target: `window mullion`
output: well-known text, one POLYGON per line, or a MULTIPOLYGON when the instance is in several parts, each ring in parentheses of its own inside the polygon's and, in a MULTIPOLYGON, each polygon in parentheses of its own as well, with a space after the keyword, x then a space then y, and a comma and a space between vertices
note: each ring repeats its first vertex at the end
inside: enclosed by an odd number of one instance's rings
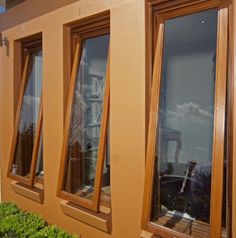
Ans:
POLYGON ((104 95, 103 106, 102 118, 101 121, 100 136, 98 148, 97 162, 96 171, 95 182, 93 198, 93 205, 95 210, 98 211, 101 192, 102 177, 105 158, 106 141, 108 132, 108 128, 109 112, 110 91, 110 50, 108 50, 108 57, 106 73, 105 91, 104 95))
POLYGON ((66 170, 64 169, 66 166, 67 161, 66 161, 68 149, 68 145, 67 147, 69 137, 70 127, 72 112, 73 98, 75 85, 77 74, 77 70, 78 70, 81 52, 82 46, 81 48, 81 43, 78 41, 76 44, 74 58, 73 62, 71 75, 70 79, 69 94, 67 104, 66 121, 65 121, 63 146, 62 153, 62 163, 60 168, 59 179, 59 184, 57 192, 59 196, 61 191, 62 190, 64 181, 64 177, 66 173, 66 170))
POLYGON ((160 83, 161 79, 162 61, 162 54, 163 48, 164 30, 164 26, 163 17, 161 14, 158 16, 158 20, 157 29, 158 27, 157 36, 157 40, 155 53, 154 60, 154 64, 152 84, 151 99, 150 106, 149 129, 147 146, 146 165, 145 181, 144 192, 144 200, 142 220, 142 225, 144 229, 147 229, 148 224, 150 219, 149 219, 151 207, 151 198, 153 182, 154 165, 155 151, 156 131, 158 123, 158 117, 159 105, 160 83))
MULTIPOLYGON (((18 128, 20 121, 21 110, 24 94, 24 93, 28 78, 28 74, 30 62, 30 56, 28 51, 25 59, 22 77, 21 81, 21 85, 19 94, 18 98, 19 98, 16 115, 14 126, 14 131, 13 140, 11 148, 11 152, 10 157, 8 169, 8 176, 11 177, 12 166, 14 158, 16 147, 17 140, 18 136, 18 128)), ((25 180, 25 178, 23 178, 22 181, 23 183, 25 180)), ((20 176, 16 176, 19 177, 20 179, 20 176)))
POLYGON ((42 129, 43 119, 43 110, 42 101, 42 97, 41 95, 40 109, 39 113, 37 126, 36 133, 34 141, 34 145, 33 149, 32 160, 30 170, 30 175, 29 186, 33 186, 35 179, 35 173, 37 161, 39 148, 40 142, 40 138, 42 129))
POLYGON ((220 9, 218 14, 219 18, 218 23, 218 37, 216 71, 215 102, 215 111, 214 134, 213 143, 212 170, 211 201, 210 222, 210 226, 211 238, 220 237, 222 228, 222 212, 223 178, 224 150, 225 121, 225 114, 226 92, 227 56, 227 31, 228 11, 227 7, 220 9))

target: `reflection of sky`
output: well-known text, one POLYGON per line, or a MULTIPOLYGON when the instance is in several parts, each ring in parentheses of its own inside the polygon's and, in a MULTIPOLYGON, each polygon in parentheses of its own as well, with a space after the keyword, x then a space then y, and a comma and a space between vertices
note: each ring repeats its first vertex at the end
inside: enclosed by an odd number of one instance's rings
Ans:
POLYGON ((42 54, 41 52, 39 53, 33 57, 33 64, 29 79, 27 83, 26 90, 25 89, 22 105, 21 111, 20 126, 20 132, 23 132, 23 129, 29 128, 31 124, 32 125, 33 125, 35 132, 35 127, 38 119, 38 115, 39 111, 41 94, 42 88, 42 54))
POLYGON ((2 13, 6 11, 5 7, 1 6, 0 7, 0 13, 2 13))
MULTIPOLYGON (((162 133, 167 134, 166 129, 171 129, 180 134, 182 145, 179 156, 179 162, 185 162, 193 160, 202 165, 207 165, 211 164, 212 148, 214 109, 215 64, 214 60, 216 45, 216 27, 212 27, 215 31, 212 38, 206 39, 204 34, 200 34, 203 29, 204 25, 200 23, 201 19, 195 19, 196 24, 194 28, 190 26, 185 28, 187 32, 184 36, 178 35, 178 43, 172 35, 166 34, 172 30, 166 31, 165 42, 168 42, 168 48, 165 44, 162 81, 160 122, 162 133), (191 38, 192 31, 197 31, 199 38, 191 38)), ((174 161, 176 146, 176 142, 173 141, 168 143, 168 147, 164 153, 164 146, 162 153, 166 154, 169 161, 174 161)), ((217 12, 211 14, 212 21, 216 23, 217 12)), ((166 28, 171 26, 166 23, 166 28)), ((195 17, 193 14, 191 17, 195 17)))
MULTIPOLYGON (((83 51, 78 70, 76 79, 74 96, 73 100, 72 117, 70 128, 69 142, 69 146, 74 146, 78 144, 85 160, 89 159, 91 162, 87 166, 84 177, 88 178, 82 182, 88 185, 86 180, 95 179, 97 152, 99 140, 101 118, 100 113, 102 110, 102 102, 104 94, 104 85, 106 77, 106 73, 109 39, 109 35, 104 35, 85 40, 83 47, 83 51)), ((69 157, 76 156, 71 149, 69 152, 69 157)))
POLYGON ((75 86, 76 87, 74 95, 73 108, 73 113, 70 133, 69 144, 71 145, 75 143, 75 142, 79 142, 80 146, 83 151, 87 149, 88 144, 93 147, 97 147, 98 139, 100 131, 100 126, 101 114, 100 116, 104 91, 104 87, 106 72, 107 61, 109 41, 109 35, 103 35, 86 40, 83 47, 83 51, 77 75, 77 78, 75 86))
MULTIPOLYGON (((165 127, 173 129, 181 132, 182 147, 179 156, 180 161, 196 160, 200 163, 209 164, 211 160, 212 138, 213 129, 214 95, 214 75, 212 71, 214 64, 212 61, 212 57, 215 52, 204 52, 201 54, 195 55, 193 60, 191 55, 179 54, 172 53, 167 56, 171 58, 165 66, 167 72, 166 74, 165 103, 162 110, 164 113, 165 127)), ((172 154, 172 158, 174 157, 175 145, 172 144, 168 149, 168 153, 172 154)))
MULTIPOLYGON (((211 160, 211 147, 212 139, 213 119, 213 115, 209 112, 200 108, 200 106, 191 102, 180 105, 176 105, 176 111, 166 111, 166 121, 165 123, 166 127, 174 129, 181 132, 182 147, 180 153, 179 157, 180 161, 184 161, 195 160, 199 162, 204 164, 208 164, 211 160)), ((176 144, 172 142, 168 149, 168 158, 174 162, 174 157, 176 144)))

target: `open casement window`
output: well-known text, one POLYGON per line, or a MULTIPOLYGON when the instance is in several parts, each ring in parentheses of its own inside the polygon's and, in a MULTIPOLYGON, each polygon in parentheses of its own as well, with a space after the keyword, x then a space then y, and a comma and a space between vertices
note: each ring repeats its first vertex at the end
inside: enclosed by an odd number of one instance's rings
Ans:
POLYGON ((31 187, 33 186, 36 181, 43 181, 43 157, 42 134, 43 136, 42 127, 42 115, 43 117, 42 101, 42 39, 40 34, 40 38, 32 39, 28 40, 23 40, 20 42, 21 48, 21 53, 19 56, 19 62, 22 62, 22 74, 19 93, 18 96, 17 108, 15 122, 14 132, 11 150, 8 172, 8 176, 13 179, 31 187))
POLYGON ((189 237, 204 238, 228 237, 226 230, 226 222, 225 205, 226 193, 224 184, 226 180, 226 165, 224 155, 226 86, 227 56, 228 14, 227 1, 187 1, 182 5, 177 1, 158 1, 162 3, 152 6, 155 10, 152 15, 156 24, 153 28, 153 49, 154 47, 152 82, 147 150, 142 223, 143 229, 162 237, 189 237))
POLYGON ((64 138, 62 154, 61 169, 59 179, 58 196, 83 207, 98 212, 100 204, 110 207, 110 169, 109 146, 109 133, 108 129, 109 119, 109 26, 109 19, 106 15, 103 19, 92 19, 92 21, 80 21, 77 27, 72 29, 72 41, 73 57, 66 116, 64 134, 64 138))

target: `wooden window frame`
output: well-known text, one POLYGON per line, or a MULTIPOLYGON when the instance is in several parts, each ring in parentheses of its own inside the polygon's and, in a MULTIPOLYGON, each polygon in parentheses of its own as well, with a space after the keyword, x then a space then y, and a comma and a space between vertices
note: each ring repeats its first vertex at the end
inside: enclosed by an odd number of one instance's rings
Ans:
POLYGON ((65 191, 63 187, 66 176, 68 144, 72 111, 74 91, 78 68, 80 64, 81 57, 83 49, 83 42, 87 39, 108 34, 110 34, 110 15, 109 11, 105 11, 105 12, 97 14, 91 17, 88 17, 65 26, 66 27, 65 32, 70 33, 70 37, 66 36, 65 44, 69 43, 69 50, 67 45, 65 45, 66 51, 64 50, 67 67, 65 64, 64 67, 67 71, 64 76, 68 79, 68 71, 71 67, 71 72, 68 96, 64 130, 63 145, 61 157, 61 162, 58 183, 57 196, 83 207, 91 210, 97 212, 99 211, 101 196, 101 189, 103 168, 105 157, 105 151, 109 117, 110 79, 110 62, 109 49, 108 52, 106 78, 103 103, 103 109, 101 121, 100 136, 99 142, 94 187, 94 191, 92 200, 86 199, 65 191))
MULTIPOLYGON (((21 75, 19 90, 19 94, 15 97, 18 98, 16 109, 14 125, 14 129, 9 161, 8 168, 7 176, 12 179, 22 183, 30 187, 33 187, 35 182, 36 177, 35 173, 37 162, 37 158, 39 149, 41 132, 42 128, 43 118, 42 95, 41 93, 39 112, 38 116, 38 120, 36 128, 36 132, 34 140, 34 145, 32 154, 32 158, 28 177, 26 177, 14 174, 11 173, 14 160, 18 137, 18 132, 20 120, 21 111, 24 94, 29 78, 29 70, 32 63, 30 59, 31 58, 31 54, 41 49, 42 49, 42 33, 37 33, 37 34, 15 41, 15 53, 14 58, 15 56, 14 62, 17 63, 17 62, 21 65, 14 65, 15 70, 14 75, 19 79, 19 75, 21 75)), ((40 180, 42 184, 44 182, 40 180)))
MULTIPOLYGON (((142 228, 157 235, 164 237, 177 237, 175 238, 191 237, 191 236, 183 234, 160 225, 155 224, 150 221, 152 199, 155 152, 156 132, 158 124, 159 108, 159 101, 163 51, 164 35, 164 25, 166 20, 214 8, 218 8, 217 42, 216 76, 215 91, 214 124, 212 158, 211 200, 210 205, 210 238, 221 237, 222 223, 221 223, 223 184, 223 169, 225 132, 226 92, 227 58, 228 26, 228 1, 213 0, 203 1, 195 1, 179 0, 175 1, 161 0, 149 1, 149 7, 153 8, 152 16, 157 16, 156 38, 155 35, 155 26, 153 33, 153 46, 149 39, 149 47, 155 49, 153 60, 153 69, 149 121, 149 129, 147 142, 146 163, 146 168, 142 218, 142 228)), ((148 61, 152 62, 151 55, 148 61)), ((154 20, 149 22, 154 23, 154 20)))

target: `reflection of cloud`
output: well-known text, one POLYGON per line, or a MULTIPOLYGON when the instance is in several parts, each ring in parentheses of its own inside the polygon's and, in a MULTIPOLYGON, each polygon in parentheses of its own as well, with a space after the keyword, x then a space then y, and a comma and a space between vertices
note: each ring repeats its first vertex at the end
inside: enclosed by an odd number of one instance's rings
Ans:
POLYGON ((23 99, 23 106, 27 106, 27 105, 31 107, 35 106, 37 107, 39 105, 40 101, 40 97, 37 97, 29 95, 25 95, 23 99))
POLYGON ((189 118, 196 121, 200 122, 204 122, 209 121, 213 119, 213 115, 209 112, 200 108, 200 105, 197 104, 190 101, 191 102, 185 102, 185 103, 181 105, 177 105, 177 110, 175 111, 167 111, 167 118, 171 120, 176 120, 185 118, 189 118))
MULTIPOLYGON (((211 163, 211 153, 212 143, 213 123, 214 115, 210 111, 202 109, 197 103, 191 102, 186 102, 181 105, 177 105, 175 111, 171 110, 161 111, 161 126, 170 129, 179 131, 181 134, 182 147, 179 156, 179 161, 183 162, 184 161, 195 160, 201 164, 207 165, 211 163)), ((174 162, 174 156, 176 145, 172 143, 168 147, 167 155, 169 160, 174 162)))
POLYGON ((207 119, 211 119, 212 117, 212 116, 209 112, 202 109, 201 109, 199 105, 192 102, 188 102, 190 103, 185 103, 182 105, 177 105, 177 112, 181 114, 193 116, 191 117, 199 117, 203 119, 203 118, 207 119))

